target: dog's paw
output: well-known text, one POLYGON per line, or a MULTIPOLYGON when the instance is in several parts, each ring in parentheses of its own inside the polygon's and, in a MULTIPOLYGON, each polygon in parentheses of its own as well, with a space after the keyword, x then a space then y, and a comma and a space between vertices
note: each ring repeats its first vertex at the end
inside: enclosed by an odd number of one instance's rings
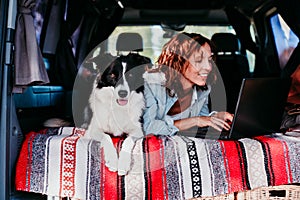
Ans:
POLYGON ((115 172, 118 170, 118 157, 117 153, 115 149, 108 151, 105 153, 105 164, 108 168, 110 171, 115 172))
POLYGON ((126 175, 129 171, 131 167, 131 154, 129 152, 125 151, 120 151, 120 154, 118 164, 118 175, 123 176, 121 175, 126 175))

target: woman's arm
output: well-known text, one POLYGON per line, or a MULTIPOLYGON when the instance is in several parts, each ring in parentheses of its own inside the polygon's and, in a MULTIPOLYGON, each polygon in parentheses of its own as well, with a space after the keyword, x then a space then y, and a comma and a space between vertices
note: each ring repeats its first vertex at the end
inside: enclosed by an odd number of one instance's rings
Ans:
POLYGON ((228 121, 232 122, 233 115, 229 113, 225 112, 215 112, 208 113, 210 112, 208 106, 208 96, 203 96, 201 97, 206 99, 205 100, 198 115, 188 118, 174 121, 174 124, 180 131, 188 129, 194 127, 205 127, 210 126, 219 131, 221 131, 224 127, 224 129, 229 130, 230 128, 228 121))
POLYGON ((165 102, 158 102, 163 98, 165 99, 165 94, 163 94, 163 93, 165 89, 164 87, 158 84, 153 83, 149 84, 150 83, 145 82, 144 87, 144 95, 146 104, 146 108, 144 112, 143 119, 144 120, 143 125, 144 131, 146 135, 150 134, 161 135, 173 135, 177 132, 179 131, 177 127, 175 125, 174 127, 174 122, 172 118, 169 116, 163 114, 165 107, 165 102))
POLYGON ((193 127, 205 127, 210 126, 219 131, 220 131, 224 128, 227 130, 229 130, 230 126, 226 121, 217 117, 213 116, 197 116, 195 117, 187 118, 179 120, 174 121, 174 125, 179 129, 177 130, 183 131, 181 130, 186 130, 193 127))

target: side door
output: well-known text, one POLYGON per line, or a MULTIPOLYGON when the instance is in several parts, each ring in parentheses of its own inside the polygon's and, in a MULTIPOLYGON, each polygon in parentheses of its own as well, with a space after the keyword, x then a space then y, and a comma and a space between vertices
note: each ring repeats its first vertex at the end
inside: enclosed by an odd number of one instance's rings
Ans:
POLYGON ((17 0, 0 0, 0 63, 0 109, 1 113, 0 118, 0 189, 0 199, 3 200, 10 199, 14 192, 14 167, 18 153, 19 142, 22 140, 20 131, 13 104, 12 91, 13 57, 13 52, 14 44, 13 46, 17 6, 17 0))

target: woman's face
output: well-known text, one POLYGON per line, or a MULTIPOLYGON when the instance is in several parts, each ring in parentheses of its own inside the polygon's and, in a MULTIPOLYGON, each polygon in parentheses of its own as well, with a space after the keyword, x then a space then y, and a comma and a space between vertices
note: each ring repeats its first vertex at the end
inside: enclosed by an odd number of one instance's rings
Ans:
POLYGON ((199 50, 199 51, 194 52, 189 59, 189 64, 186 70, 183 74, 186 79, 193 85, 195 84, 199 86, 204 86, 206 83, 207 78, 212 69, 212 56, 211 49, 208 43, 203 44, 199 50))

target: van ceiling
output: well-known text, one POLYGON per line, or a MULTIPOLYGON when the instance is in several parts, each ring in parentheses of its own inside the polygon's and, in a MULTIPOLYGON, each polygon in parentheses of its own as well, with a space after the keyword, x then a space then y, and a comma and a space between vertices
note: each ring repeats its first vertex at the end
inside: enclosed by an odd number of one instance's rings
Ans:
POLYGON ((236 7, 246 12, 251 12, 257 8, 265 3, 275 1, 273 0, 119 0, 127 7, 131 7, 137 9, 158 9, 167 10, 188 9, 186 10, 193 9, 221 9, 227 6, 236 7))
MULTIPOLYGON (((124 6, 130 6, 134 8, 143 9, 183 9, 181 8, 190 9, 200 8, 203 9, 211 8, 215 9, 224 7, 226 1, 229 1, 227 0, 196 0, 198 1, 192 0, 122 0, 120 1, 126 5, 124 6)), ((233 0, 228 0, 231 1, 233 0)))
POLYGON ((225 11, 224 12, 225 8, 234 8, 239 10, 246 15, 251 16, 254 11, 265 3, 273 1, 271 0, 197 0, 199 1, 191 0, 120 0, 125 6, 125 10, 122 22, 124 24, 128 23, 129 24, 141 23, 145 24, 149 23, 154 24, 158 24, 162 21, 167 21, 176 23, 197 24, 229 24, 225 11))
POLYGON ((160 10, 142 9, 142 10, 130 8, 125 8, 125 9, 121 23, 124 24, 140 24, 138 23, 147 24, 159 24, 162 22, 174 23, 197 24, 216 24, 225 25, 229 24, 225 11, 222 9, 207 10, 203 9, 199 10, 175 10, 177 9, 169 10, 160 10))

